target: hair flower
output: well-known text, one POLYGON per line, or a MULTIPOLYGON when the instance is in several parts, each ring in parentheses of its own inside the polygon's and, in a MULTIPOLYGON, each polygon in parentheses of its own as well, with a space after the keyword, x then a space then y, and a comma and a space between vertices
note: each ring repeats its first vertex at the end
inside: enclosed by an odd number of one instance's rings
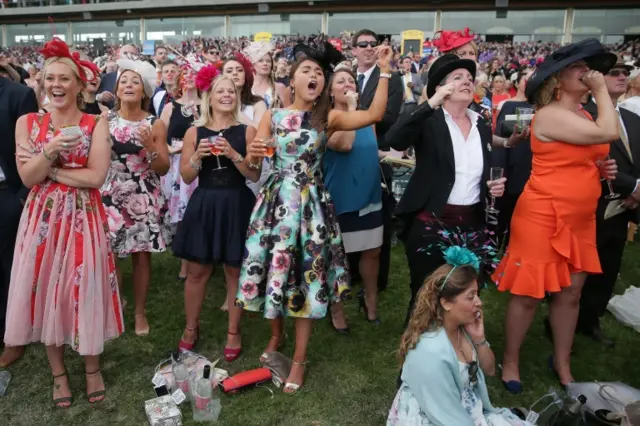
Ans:
POLYGON ((450 246, 443 251, 444 258, 447 263, 454 266, 471 265, 479 272, 480 268, 480 260, 477 255, 470 250, 465 247, 457 246, 450 246))
POLYGON ((197 88, 202 92, 208 91, 212 86, 213 81, 220 75, 220 71, 215 66, 211 65, 207 65, 199 70, 197 74, 195 83, 197 88))

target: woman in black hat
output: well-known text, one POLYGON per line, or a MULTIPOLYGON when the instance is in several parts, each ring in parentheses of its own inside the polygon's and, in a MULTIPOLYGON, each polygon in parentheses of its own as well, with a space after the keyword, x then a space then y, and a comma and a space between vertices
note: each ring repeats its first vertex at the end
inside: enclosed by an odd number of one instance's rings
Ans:
POLYGON ((553 293, 550 303, 550 321, 553 332, 554 354, 549 360, 550 368, 555 371, 563 386, 573 381, 570 366, 570 355, 578 313, 580 293, 587 274, 601 272, 596 246, 595 217, 597 201, 601 193, 600 177, 615 179, 616 162, 606 161, 610 143, 618 138, 616 114, 609 97, 603 76, 616 62, 616 55, 605 52, 598 40, 590 39, 563 47, 547 57, 528 81, 526 95, 530 103, 536 106, 536 115, 531 125, 531 148, 533 155, 531 175, 517 203, 511 223, 511 236, 508 250, 493 277, 500 291, 509 291, 512 295, 506 314, 506 346, 503 362, 502 379, 506 389, 515 394, 522 391, 519 369, 520 347, 534 316, 538 302, 548 293, 553 293), (598 107, 598 117, 595 123, 581 107, 580 98, 590 90, 594 96, 598 107))
POLYGON ((483 229, 485 222, 485 199, 488 194, 486 181, 492 196, 500 197, 504 190, 505 178, 489 183, 491 130, 481 116, 468 108, 473 99, 476 64, 473 60, 463 59, 454 54, 445 54, 436 60, 430 69, 427 88, 428 100, 411 114, 402 115, 386 134, 382 144, 402 152, 414 145, 416 158, 416 167, 395 213, 404 223, 404 231, 400 236, 404 242, 411 275, 411 299, 408 316, 412 309, 416 295, 428 275, 444 263, 442 254, 437 250, 422 250, 441 239, 442 226, 449 228, 457 228, 463 232, 471 232, 483 229))

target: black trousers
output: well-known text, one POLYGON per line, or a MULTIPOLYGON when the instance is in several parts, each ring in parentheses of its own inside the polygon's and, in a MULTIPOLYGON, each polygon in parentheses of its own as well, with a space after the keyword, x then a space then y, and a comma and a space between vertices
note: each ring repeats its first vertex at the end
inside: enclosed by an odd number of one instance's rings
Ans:
MULTIPOLYGON (((388 189, 383 188, 382 195, 383 229, 383 243, 381 250, 379 264, 378 287, 379 291, 383 291, 388 285, 388 280, 390 268, 392 245, 391 243, 394 230, 393 221, 393 213, 396 205, 396 201, 391 191, 392 185, 391 175, 385 176, 388 189)), ((352 281, 361 281, 359 270, 360 252, 348 253, 348 259, 352 281)))
POLYGON ((501 246, 507 247, 509 242, 510 234, 510 224, 519 196, 520 198, 521 193, 515 194, 511 194, 505 193, 503 197, 500 197, 497 201, 500 213, 498 218, 497 233, 501 246))
POLYGON ((21 203, 14 191, 5 187, 0 182, 0 287, 0 342, 4 338, 6 314, 7 302, 16 238, 22 207, 21 203))
POLYGON ((579 316, 577 329, 588 332, 599 327, 599 319, 605 312, 610 299, 619 273, 627 235, 627 230, 630 216, 624 213, 606 220, 601 219, 602 215, 598 212, 596 235, 597 248, 602 270, 602 274, 589 275, 586 280, 581 295, 579 316))
MULTIPOLYGON (((425 249, 431 244, 439 242, 442 237, 436 232, 440 229, 436 226, 430 226, 431 230, 427 230, 427 224, 415 217, 404 242, 406 255, 409 267, 411 297, 405 322, 406 328, 414 306, 417 295, 425 280, 432 272, 445 263, 443 256, 439 250, 431 250, 427 253, 425 249)), ((446 210, 439 219, 449 229, 459 227, 462 232, 468 232, 482 228, 484 224, 485 213, 482 204, 476 204, 468 215, 462 215, 455 213, 447 214, 446 210)))

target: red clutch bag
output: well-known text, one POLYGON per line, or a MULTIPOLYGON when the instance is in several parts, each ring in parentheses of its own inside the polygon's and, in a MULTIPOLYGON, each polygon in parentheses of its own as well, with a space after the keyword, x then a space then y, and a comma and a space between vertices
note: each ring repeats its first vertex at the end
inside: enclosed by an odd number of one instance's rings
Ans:
POLYGON ((266 368, 259 368, 242 372, 226 379, 222 383, 222 387, 225 393, 235 393, 244 388, 258 384, 267 381, 271 380, 272 376, 271 371, 266 368))

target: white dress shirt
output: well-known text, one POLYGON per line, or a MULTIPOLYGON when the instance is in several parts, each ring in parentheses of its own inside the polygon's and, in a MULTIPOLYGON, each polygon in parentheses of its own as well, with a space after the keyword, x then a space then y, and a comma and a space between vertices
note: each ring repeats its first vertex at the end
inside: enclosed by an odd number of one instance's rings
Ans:
POLYGON ((449 129, 450 134, 453 146, 455 170, 455 181, 447 203, 453 205, 472 205, 480 202, 480 197, 484 164, 481 138, 477 127, 477 123, 480 115, 468 109, 466 111, 467 116, 470 120, 471 124, 471 130, 466 140, 462 132, 446 109, 442 108, 444 113, 446 123, 449 129))
POLYGON ((619 106, 640 116, 640 96, 634 96, 620 103, 619 106))
POLYGON ((0 182, 2 182, 6 180, 6 177, 1 167, 0 168, 0 182))
POLYGON ((364 72, 359 72, 358 70, 357 77, 361 76, 359 75, 364 75, 364 79, 362 83, 362 87, 359 88, 360 93, 363 93, 364 89, 365 88, 376 65, 375 63, 373 66, 364 72))

